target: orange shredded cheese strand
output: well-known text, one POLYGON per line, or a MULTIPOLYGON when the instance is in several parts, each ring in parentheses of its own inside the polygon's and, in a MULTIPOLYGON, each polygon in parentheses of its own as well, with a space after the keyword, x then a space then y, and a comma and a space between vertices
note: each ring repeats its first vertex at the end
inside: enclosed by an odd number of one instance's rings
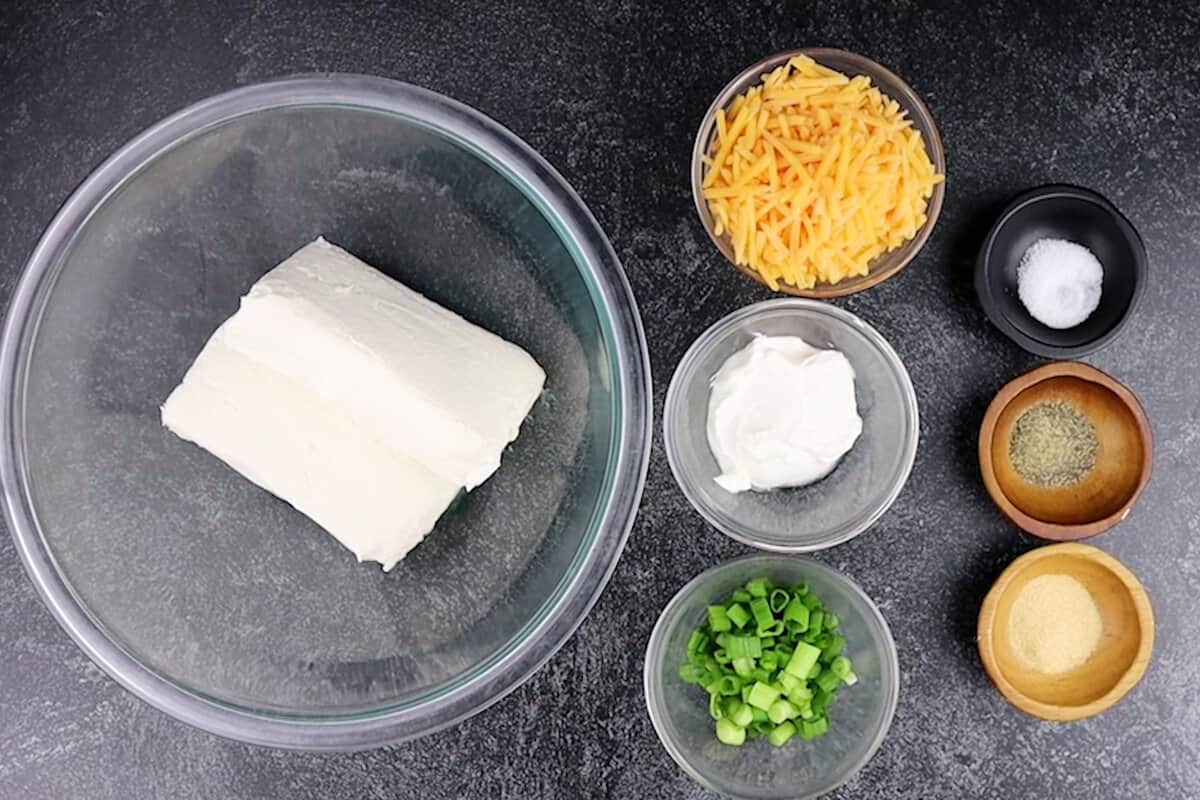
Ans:
POLYGON ((883 95, 865 76, 848 77, 802 56, 764 75, 761 83, 739 96, 718 115, 715 139, 705 164, 702 192, 714 219, 716 235, 730 237, 737 263, 756 271, 773 290, 785 283, 802 290, 867 274, 872 260, 910 240, 926 222, 928 200, 944 177, 936 172, 921 137, 897 102, 883 95))

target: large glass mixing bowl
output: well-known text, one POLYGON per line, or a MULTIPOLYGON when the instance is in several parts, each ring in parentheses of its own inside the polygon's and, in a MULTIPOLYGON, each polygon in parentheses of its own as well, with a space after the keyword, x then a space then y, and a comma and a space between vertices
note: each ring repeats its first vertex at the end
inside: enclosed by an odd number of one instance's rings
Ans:
POLYGON ((408 85, 359 75, 292 78, 234 91, 195 105, 146 131, 102 165, 65 204, 40 241, 15 292, 0 349, 0 457, 7 518, 26 568, 53 613, 82 648, 117 681, 170 715, 218 734, 272 746, 318 749, 364 748, 424 734, 478 711, 516 687, 563 644, 592 606, 615 566, 636 511, 648 459, 650 382, 643 334, 629 286, 607 240, 576 194, 540 157, 502 127, 454 101, 408 85), (390 573, 362 563, 300 513, 160 426, 159 408, 208 337, 260 275, 320 234, 433 299, 526 349, 547 371, 547 388, 496 474, 446 513, 433 533, 390 573))

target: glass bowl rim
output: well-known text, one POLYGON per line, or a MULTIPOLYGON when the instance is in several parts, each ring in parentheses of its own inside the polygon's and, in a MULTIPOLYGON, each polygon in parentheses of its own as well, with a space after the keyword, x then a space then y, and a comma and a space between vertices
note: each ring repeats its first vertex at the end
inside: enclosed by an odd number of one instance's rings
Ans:
POLYGON ((669 466, 677 483, 693 508, 711 525, 733 539, 758 549, 780 553, 810 553, 830 548, 855 538, 875 524, 895 502, 910 477, 919 444, 919 405, 910 375, 896 351, 877 330, 853 313, 821 301, 792 297, 782 297, 759 302, 739 309, 720 319, 698 336, 678 364, 668 387, 663 409, 663 438, 669 466), (856 525, 847 528, 837 535, 811 544, 783 544, 762 540, 750 526, 729 524, 714 513, 698 494, 693 480, 687 476, 677 445, 678 406, 683 402, 684 390, 682 385, 684 377, 709 350, 736 326, 777 310, 793 311, 805 316, 814 314, 827 317, 834 324, 861 333, 881 355, 901 384, 901 396, 909 431, 904 442, 904 457, 893 484, 877 506, 856 525))
POLYGON ((890 688, 884 699, 885 710, 881 724, 864 754, 837 782, 824 787, 808 797, 816 797, 830 792, 848 782, 874 757, 889 731, 898 707, 901 680, 897 647, 889 626, 879 607, 853 579, 839 571, 809 557, 769 553, 751 553, 717 564, 694 577, 677 592, 658 617, 647 646, 643 669, 643 694, 652 725, 661 744, 678 766, 697 783, 724 796, 731 796, 726 788, 715 785, 685 758, 665 732, 666 720, 659 693, 659 681, 652 666, 654 658, 664 646, 667 628, 679 615, 684 597, 704 584, 720 571, 760 563, 766 568, 773 564, 803 564, 805 568, 821 573, 859 599, 871 613, 871 619, 878 624, 883 634, 879 640, 885 655, 883 669, 889 677, 890 688))
MULTIPOLYGON (((799 56, 808 56, 819 63, 830 57, 855 63, 858 74, 867 75, 875 85, 878 78, 884 78, 899 88, 900 99, 930 132, 926 144, 935 171, 945 176, 947 172, 944 145, 935 118, 920 96, 899 76, 879 63, 857 53, 835 48, 808 47, 783 51, 765 57, 745 68, 724 86, 707 110, 698 127, 691 155, 690 174, 693 203, 701 223, 711 242, 732 266, 762 285, 767 285, 757 273, 735 262, 729 242, 714 233, 714 222, 702 194, 703 162, 715 129, 717 111, 730 105, 735 97, 760 81, 764 74, 799 56)), ((920 254, 932 233, 943 207, 946 181, 942 180, 936 185, 928 202, 926 222, 909 241, 879 258, 898 256, 894 262, 857 279, 848 279, 836 284, 819 283, 811 289, 800 289, 785 283, 780 284, 780 291, 794 296, 821 299, 845 296, 869 289, 896 275, 920 254)))
POLYGON ((527 680, 567 641, 592 608, 615 569, 638 509, 649 462, 652 415, 650 366, 644 332, 632 290, 612 246, 581 198, 552 166, 515 135, 477 110, 430 90, 386 78, 352 74, 304 74, 239 88, 209 97, 169 116, 132 138, 91 173, 58 210, 29 257, 13 291, 0 340, 0 417, 5 427, 0 448, 0 481, 4 494, 4 515, 26 572, 55 619, 90 658, 125 689, 174 718, 217 735, 257 745, 300 750, 356 750, 408 740, 450 726, 494 704, 527 680), (475 667, 416 698, 369 711, 327 716, 285 715, 240 707, 193 692, 149 667, 119 646, 79 599, 56 564, 36 517, 26 458, 24 398, 30 355, 49 296, 78 232, 108 199, 156 158, 197 135, 246 115, 304 107, 337 107, 390 114, 446 138, 488 163, 540 210, 573 257, 588 288, 606 340, 616 401, 613 413, 614 442, 609 452, 605 485, 584 538, 566 575, 533 617, 505 646, 475 667))

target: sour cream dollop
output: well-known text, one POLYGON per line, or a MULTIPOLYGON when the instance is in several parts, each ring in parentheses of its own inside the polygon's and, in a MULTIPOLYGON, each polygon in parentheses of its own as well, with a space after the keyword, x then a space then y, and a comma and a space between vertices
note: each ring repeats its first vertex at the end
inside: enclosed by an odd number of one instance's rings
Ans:
POLYGON ((712 379, 707 422, 708 444, 722 471, 715 481, 728 492, 759 491, 807 485, 828 475, 854 444, 862 430, 862 420, 857 411, 853 368, 841 351, 817 349, 797 336, 760 336, 726 360, 712 379))

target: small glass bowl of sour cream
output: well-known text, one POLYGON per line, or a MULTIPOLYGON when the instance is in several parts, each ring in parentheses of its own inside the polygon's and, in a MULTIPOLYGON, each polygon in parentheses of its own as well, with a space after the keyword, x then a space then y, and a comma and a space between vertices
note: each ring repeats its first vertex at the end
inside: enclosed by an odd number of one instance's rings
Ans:
POLYGON ((919 428, 917 399, 909 376, 897 353, 877 331, 854 314, 821 302, 792 298, 771 300, 743 308, 718 321, 702 334, 684 355, 671 381, 665 401, 664 434, 667 455, 673 473, 688 500, 710 524, 735 539, 758 548, 780 552, 804 552, 824 549, 850 540, 874 524, 895 501, 908 478, 915 458, 919 428), (716 481, 723 471, 709 443, 708 422, 713 378, 731 356, 743 350, 758 336, 798 337, 815 348, 839 351, 854 370, 854 395, 863 430, 831 472, 814 482, 798 487, 730 492, 716 481))

